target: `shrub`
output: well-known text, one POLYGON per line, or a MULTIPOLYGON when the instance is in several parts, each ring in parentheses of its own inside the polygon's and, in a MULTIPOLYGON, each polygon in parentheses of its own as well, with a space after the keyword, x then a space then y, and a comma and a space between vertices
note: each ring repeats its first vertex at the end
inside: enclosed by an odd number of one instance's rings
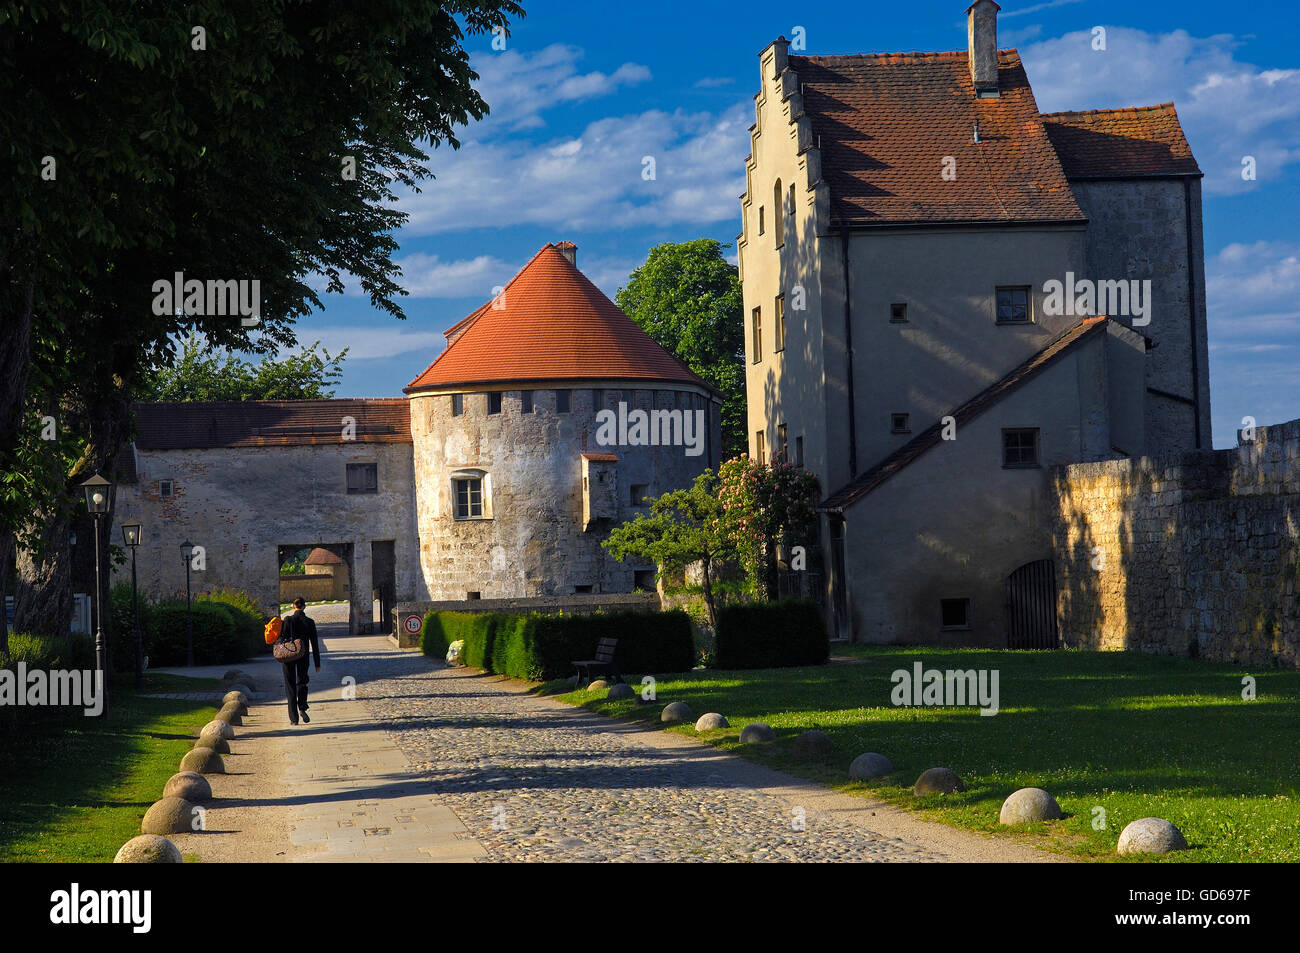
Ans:
POLYGON ((270 650, 263 637, 263 629, 268 617, 250 594, 242 590, 223 588, 199 595, 196 599, 212 604, 226 607, 231 610, 232 619, 248 657, 266 653, 270 650))
POLYGON ((422 638, 422 647, 424 654, 433 656, 441 644, 441 656, 445 656, 447 648, 453 641, 464 640, 465 644, 460 660, 468 666, 490 670, 492 633, 495 623, 495 615, 443 611, 430 613, 426 618, 425 634, 422 638))
MULTIPOLYGON (((195 665, 210 665, 240 663, 248 657, 247 647, 240 635, 230 607, 224 604, 195 599, 191 605, 195 665)), ((170 600, 156 604, 149 614, 149 628, 146 634, 146 652, 150 657, 150 667, 184 665, 186 661, 186 604, 184 600, 170 600)))
POLYGON ((772 668, 822 664, 828 659, 829 647, 820 608, 817 603, 804 600, 788 600, 778 603, 730 606, 719 610, 717 616, 716 651, 716 667, 722 669, 772 668))
MULTIPOLYGON (((23 692, 28 686, 16 684, 19 663, 25 664, 27 671, 75 670, 84 672, 95 669, 94 637, 83 633, 72 633, 67 637, 12 633, 8 635, 9 654, 0 654, 0 668, 14 672, 15 688, 23 692)), ((84 717, 84 709, 80 707, 54 706, 22 706, 5 704, 0 706, 0 739, 13 736, 20 726, 41 722, 73 721, 84 717)))
POLYGON ((434 612, 425 613, 421 638, 421 652, 426 656, 441 659, 445 658, 450 645, 445 639, 442 628, 438 621, 434 612))
MULTIPOLYGON (((117 583, 110 589, 107 621, 109 626, 108 634, 110 663, 113 670, 120 672, 134 672, 136 661, 136 645, 132 599, 132 589, 130 583, 117 583)), ((144 653, 148 654, 149 619, 152 606, 142 591, 137 598, 141 631, 145 641, 144 653)))

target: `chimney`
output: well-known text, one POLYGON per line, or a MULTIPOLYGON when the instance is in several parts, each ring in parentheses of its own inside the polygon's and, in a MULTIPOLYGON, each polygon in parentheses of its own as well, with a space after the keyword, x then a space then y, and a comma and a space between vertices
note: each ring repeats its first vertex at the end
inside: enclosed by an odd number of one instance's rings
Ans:
POLYGON ((558 251, 576 268, 576 245, 568 241, 562 241, 555 244, 558 251))
POLYGON ((977 0, 967 8, 968 20, 968 40, 969 62, 973 84, 978 98, 998 98, 998 66, 997 17, 1000 7, 994 0, 977 0))

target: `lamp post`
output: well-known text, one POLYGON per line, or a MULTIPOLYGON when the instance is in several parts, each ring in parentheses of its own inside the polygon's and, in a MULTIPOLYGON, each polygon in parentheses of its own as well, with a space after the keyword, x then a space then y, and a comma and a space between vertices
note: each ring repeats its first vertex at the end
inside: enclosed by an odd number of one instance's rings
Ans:
POLYGON ((193 544, 187 540, 181 544, 186 573, 186 588, 187 606, 186 619, 187 641, 187 657, 186 664, 189 668, 194 666, 193 638, 192 627, 191 600, 191 578, 190 574, 193 551, 193 544))
POLYGON ((103 713, 106 718, 109 713, 109 702, 107 688, 106 644, 102 620, 102 588, 100 546, 100 524, 111 512, 115 487, 96 472, 81 485, 85 496, 85 504, 94 524, 95 560, 95 612, 96 620, 95 649, 97 674, 103 694, 103 713))
POLYGON ((140 542, 141 534, 141 524, 125 524, 121 527, 125 545, 131 550, 131 567, 133 606, 133 623, 136 646, 136 667, 135 686, 137 690, 143 690, 144 684, 142 642, 142 636, 139 623, 137 578, 136 569, 136 550, 140 542))

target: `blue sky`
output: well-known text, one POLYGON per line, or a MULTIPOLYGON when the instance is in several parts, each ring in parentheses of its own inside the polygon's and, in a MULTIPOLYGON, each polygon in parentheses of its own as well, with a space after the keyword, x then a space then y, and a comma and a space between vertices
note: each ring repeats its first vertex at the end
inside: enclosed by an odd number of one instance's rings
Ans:
MULTIPOLYGON (((715 3, 524 2, 529 15, 513 27, 504 51, 493 51, 490 36, 472 37, 468 46, 492 115, 462 132, 462 149, 431 152, 432 179, 399 203, 412 217, 399 234, 406 322, 378 313, 357 293, 324 297, 325 309, 299 322, 300 341, 320 340, 333 351, 351 347, 337 396, 395 396, 442 350, 442 331, 482 303, 546 242, 568 238, 579 246, 579 266, 611 297, 655 243, 705 237, 735 242, 760 52, 774 37, 804 27, 808 54, 965 49, 965 0, 796 4, 763 2, 715 3), (642 159, 655 156, 656 179, 642 178, 642 159)), ((1299 15, 1290 3, 1114 2, 1107 0, 1004 0, 999 21, 1000 46, 1020 49, 1040 110, 1051 111, 1174 102, 1203 171, 1214 445, 1231 446, 1244 415, 1266 424, 1300 417, 1300 93, 1299 15), (1247 154, 1256 158, 1257 180, 1243 182, 1240 163, 1247 154), (1107 28, 1107 50, 1091 49, 1096 25, 1107 28)))

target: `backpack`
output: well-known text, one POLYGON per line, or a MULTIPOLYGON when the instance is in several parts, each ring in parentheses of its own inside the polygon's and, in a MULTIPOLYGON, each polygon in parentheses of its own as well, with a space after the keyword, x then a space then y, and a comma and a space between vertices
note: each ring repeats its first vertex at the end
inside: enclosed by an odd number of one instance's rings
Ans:
POLYGON ((306 656, 308 648, 306 639, 297 634, 301 626, 301 621, 291 617, 291 625, 284 625, 279 637, 272 645, 273 657, 278 661, 284 663, 296 662, 306 656))
POLYGON ((266 624, 264 628, 264 640, 267 645, 271 645, 279 639, 282 629, 283 620, 277 615, 270 619, 266 624))

